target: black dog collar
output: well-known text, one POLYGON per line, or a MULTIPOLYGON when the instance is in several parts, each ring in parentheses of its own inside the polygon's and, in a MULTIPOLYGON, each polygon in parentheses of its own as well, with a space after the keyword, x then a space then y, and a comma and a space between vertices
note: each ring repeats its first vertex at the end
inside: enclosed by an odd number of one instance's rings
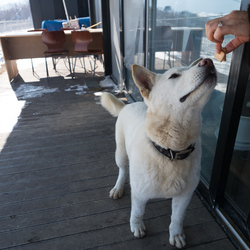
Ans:
POLYGON ((152 142, 155 148, 161 153, 165 156, 169 158, 171 161, 176 160, 182 160, 186 158, 193 152, 195 148, 195 144, 191 144, 188 148, 180 151, 174 151, 170 149, 167 149, 163 148, 155 143, 156 142, 152 142))

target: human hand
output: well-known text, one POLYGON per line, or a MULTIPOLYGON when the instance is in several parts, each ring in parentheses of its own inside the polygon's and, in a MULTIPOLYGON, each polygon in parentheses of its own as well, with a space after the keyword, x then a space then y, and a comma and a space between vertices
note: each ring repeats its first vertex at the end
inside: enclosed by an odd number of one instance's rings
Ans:
POLYGON ((223 17, 218 18, 208 21, 205 26, 207 38, 211 41, 215 43, 215 45, 216 53, 220 53, 222 48, 222 45, 224 38, 225 35, 231 34, 235 36, 236 37, 232 40, 225 46, 227 53, 229 53, 234 50, 242 44, 249 41, 250 29, 250 24, 248 18, 248 12, 246 11, 232 11, 231 13, 223 17), (217 26, 220 22, 222 25, 217 26))

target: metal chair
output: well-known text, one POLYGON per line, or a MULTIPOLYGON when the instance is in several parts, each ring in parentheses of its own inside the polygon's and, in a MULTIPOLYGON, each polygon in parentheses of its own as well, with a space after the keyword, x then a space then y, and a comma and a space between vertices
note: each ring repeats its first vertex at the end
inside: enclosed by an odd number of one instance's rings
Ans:
POLYGON ((45 57, 46 70, 47 76, 47 81, 49 78, 49 74, 47 62, 47 57, 52 57, 53 67, 55 71, 57 71, 56 68, 57 61, 56 60, 58 57, 59 59, 62 57, 67 57, 68 61, 70 74, 71 74, 73 80, 73 76, 72 74, 70 61, 68 53, 68 50, 65 50, 63 47, 64 42, 65 44, 66 39, 65 34, 63 30, 57 31, 50 31, 44 30, 42 33, 42 42, 47 45, 48 51, 47 49, 44 53, 45 57))
POLYGON ((86 70, 84 57, 87 55, 89 55, 88 49, 88 45, 93 41, 92 37, 89 31, 87 30, 80 30, 78 31, 73 31, 71 32, 72 38, 72 40, 74 44, 74 46, 75 60, 73 64, 73 76, 74 76, 76 64, 77 57, 82 57, 83 59, 83 63, 85 71, 86 74, 86 70))
MULTIPOLYGON (((167 63, 168 63, 170 68, 175 65, 172 65, 171 64, 171 59, 170 54, 172 47, 173 43, 172 34, 172 30, 170 26, 156 26, 155 33, 155 35, 153 43, 154 51, 156 52, 160 51, 164 52, 164 56, 163 69, 165 70, 166 53, 167 55, 168 53, 168 59, 167 63)), ((174 64, 174 60, 173 59, 173 64, 174 64)))
POLYGON ((98 33, 100 32, 96 33, 95 34, 95 38, 91 44, 88 47, 89 54, 93 55, 94 57, 94 68, 93 77, 95 77, 95 71, 96 59, 99 58, 103 63, 103 59, 102 56, 104 52, 103 49, 103 38, 102 33, 98 33))
POLYGON ((97 33, 94 35, 100 36, 95 39, 93 39, 91 33, 87 30, 80 30, 78 31, 72 31, 72 40, 74 44, 74 51, 76 55, 75 58, 75 62, 73 68, 73 75, 75 71, 76 59, 77 57, 82 56, 85 70, 85 74, 86 73, 86 69, 84 59, 85 56, 93 55, 94 57, 94 66, 92 69, 92 65, 90 60, 90 65, 93 72, 93 77, 95 77, 95 73, 96 61, 99 55, 103 54, 102 35, 101 33, 97 33))

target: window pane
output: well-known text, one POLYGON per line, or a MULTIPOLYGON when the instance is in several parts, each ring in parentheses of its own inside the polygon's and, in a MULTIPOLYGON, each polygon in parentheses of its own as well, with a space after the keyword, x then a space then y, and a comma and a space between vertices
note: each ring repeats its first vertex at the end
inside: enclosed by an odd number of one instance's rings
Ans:
POLYGON ((231 163, 229 175, 227 183, 225 198, 231 203, 242 216, 246 219, 250 211, 250 156, 250 79, 249 77, 247 89, 245 94, 243 107, 237 133, 234 149, 234 151, 231 163))
MULTIPOLYGON (((208 184, 210 180, 211 171, 214 157, 222 112, 232 54, 228 54, 226 62, 219 63, 214 57, 215 49, 215 45, 206 38, 205 29, 205 23, 209 20, 216 18, 229 13, 233 10, 240 8, 240 1, 230 0, 212 0, 208 1, 192 0, 179 1, 165 0, 159 0, 157 1, 151 0, 149 6, 149 35, 148 68, 155 72, 163 72, 172 67, 178 67, 188 65, 195 60, 201 57, 206 58, 211 58, 215 64, 218 74, 218 82, 216 87, 203 111, 202 147, 203 151, 201 176, 204 182, 208 184)), ((232 36, 226 36, 223 45, 226 45, 232 38, 232 36)))
POLYGON ((135 85, 132 78, 131 68, 132 64, 138 64, 144 66, 144 48, 143 41, 145 18, 145 7, 144 9, 145 4, 145 0, 125 0, 124 3, 124 59, 124 63, 126 74, 126 85, 128 92, 137 100, 142 100, 140 93, 138 89, 135 85))

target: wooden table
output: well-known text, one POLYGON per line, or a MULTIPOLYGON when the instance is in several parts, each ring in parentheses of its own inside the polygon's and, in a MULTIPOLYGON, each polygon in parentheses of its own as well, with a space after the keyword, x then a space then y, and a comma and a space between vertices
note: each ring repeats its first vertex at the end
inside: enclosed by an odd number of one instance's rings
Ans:
MULTIPOLYGON (((3 54, 8 75, 10 82, 17 76, 19 72, 17 66, 16 60, 20 59, 35 58, 40 58, 44 57, 44 53, 47 49, 46 45, 42 43, 41 36, 42 31, 38 31, 34 32, 30 32, 13 34, 8 34, 0 37, 3 54)), ((100 42, 102 45, 102 29, 90 29, 89 31, 91 32, 93 40, 89 47, 91 49, 95 49, 96 47, 100 47, 100 42)), ((73 56, 74 45, 72 41, 71 33, 70 29, 65 31, 66 37, 66 41, 64 45, 65 49, 69 50, 69 55, 73 56)))

